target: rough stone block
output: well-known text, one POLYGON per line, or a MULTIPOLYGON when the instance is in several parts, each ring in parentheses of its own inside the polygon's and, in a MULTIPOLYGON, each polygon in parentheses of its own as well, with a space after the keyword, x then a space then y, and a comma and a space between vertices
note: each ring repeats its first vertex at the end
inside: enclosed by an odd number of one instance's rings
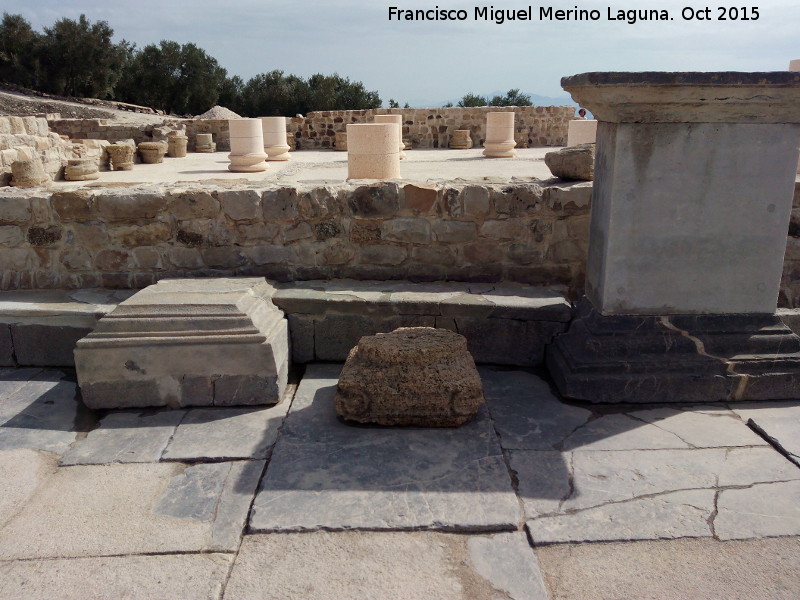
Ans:
POLYGON ((382 238, 389 241, 406 242, 412 243, 427 244, 431 242, 431 228, 430 224, 426 219, 420 218, 411 218, 401 217, 388 220, 383 223, 382 238))
POLYGON ((557 151, 546 153, 544 161, 554 176, 562 179, 590 181, 594 179, 595 143, 586 143, 561 149, 557 151))
POLYGON ((363 337, 349 355, 340 377, 335 398, 337 413, 346 420, 385 425, 410 425, 440 427, 459 426, 474 417, 483 402, 481 382, 474 361, 467 350, 466 339, 461 335, 441 329, 427 328, 401 328, 389 333, 363 337))
POLYGON ((163 280, 126 300, 99 322, 95 331, 79 342, 75 352, 78 377, 85 403, 92 408, 115 408, 141 406, 242 405, 277 403, 286 385, 290 357, 286 319, 270 300, 273 288, 260 278, 229 279, 163 280), (211 390, 206 394, 196 395, 198 389, 211 390))

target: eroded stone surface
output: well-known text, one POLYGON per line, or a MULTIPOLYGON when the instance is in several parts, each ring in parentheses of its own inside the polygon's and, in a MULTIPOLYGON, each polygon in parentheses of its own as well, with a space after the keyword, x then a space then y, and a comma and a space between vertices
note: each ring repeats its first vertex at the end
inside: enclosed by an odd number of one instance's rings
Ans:
POLYGON ((226 589, 225 598, 229 600, 270 598, 276 600, 338 600, 344 598, 369 598, 377 600, 399 600, 405 598, 435 598, 443 600, 464 600, 480 598, 502 598, 512 600, 546 600, 547 596, 535 556, 522 532, 481 536, 466 536, 427 532, 317 532, 308 534, 254 535, 245 538, 226 589))
POLYGON ((594 180, 595 143, 586 143, 565 148, 552 152, 547 152, 544 161, 555 177, 568 180, 594 180))
POLYGON ((390 333, 364 337, 350 353, 340 376, 335 397, 336 412, 346 420, 385 425, 412 425, 442 427, 459 426, 473 418, 484 401, 481 381, 464 337, 450 331, 430 328, 400 328, 390 333))
POLYGON ((357 527, 382 529, 416 527, 457 530, 494 529, 515 529, 519 518, 519 508, 504 461, 486 410, 482 409, 474 420, 457 429, 379 428, 347 425, 338 420, 332 404, 339 368, 334 365, 311 365, 301 382, 254 504, 249 528, 254 531, 300 531, 320 528, 345 529, 357 527))
POLYGON ((800 479, 800 470, 771 448, 765 447, 665 450, 545 452, 535 451, 512 451, 510 463, 519 481, 518 487, 535 541, 549 542, 591 540, 650 539, 665 537, 712 535, 711 516, 717 491, 766 483, 800 479))
POLYGON ((791 481, 761 484, 742 489, 730 489, 722 491, 718 500, 718 513, 714 522, 716 534, 720 539, 741 539, 780 536, 800 535, 800 481, 791 481))
POLYGON ((274 445, 278 430, 288 410, 289 402, 285 401, 275 406, 264 409, 191 409, 177 428, 163 456, 165 460, 227 459, 246 458, 265 458, 270 448, 274 445))
POLYGON ((791 460, 800 466, 800 404, 793 402, 781 402, 783 403, 732 405, 733 411, 752 427, 788 456, 791 460))
POLYGON ((63 457, 61 464, 66 465, 144 462, 158 462, 177 427, 186 412, 178 409, 177 411, 162 411, 152 414, 133 412, 112 413, 103 418, 98 428, 90 432, 87 437, 77 442, 63 457))
POLYGON ((59 468, 0 531, 0 559, 71 557, 173 552, 234 551, 238 544, 252 495, 265 461, 244 461, 232 463, 203 464, 190 467, 180 464, 118 464, 103 466, 79 466, 59 468))
POLYGON ((233 557, 225 554, 195 554, 189 555, 105 557, 0 562, 0 596, 7 598, 78 600, 104 600, 110 598, 190 598, 200 600, 218 600, 233 557))

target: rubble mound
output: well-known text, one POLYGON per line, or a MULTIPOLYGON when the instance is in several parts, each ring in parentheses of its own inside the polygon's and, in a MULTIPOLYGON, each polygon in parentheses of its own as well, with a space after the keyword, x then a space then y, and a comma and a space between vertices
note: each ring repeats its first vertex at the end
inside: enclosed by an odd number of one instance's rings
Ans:
POLYGON ((207 111, 194 117, 196 119, 211 119, 215 120, 238 119, 242 118, 241 116, 223 106, 216 105, 207 111))

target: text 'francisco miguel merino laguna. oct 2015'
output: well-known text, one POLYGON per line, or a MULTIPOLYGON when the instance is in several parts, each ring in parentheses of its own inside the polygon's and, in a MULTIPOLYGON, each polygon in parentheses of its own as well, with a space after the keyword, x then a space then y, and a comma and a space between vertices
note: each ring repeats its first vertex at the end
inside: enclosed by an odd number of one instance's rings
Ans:
POLYGON ((393 6, 388 7, 389 21, 465 21, 469 20, 491 22, 499 25, 510 22, 531 21, 557 22, 562 21, 609 21, 632 25, 640 22, 681 20, 688 21, 756 21, 761 17, 758 6, 712 6, 692 5, 670 10, 661 8, 635 9, 612 7, 585 9, 578 6, 568 9, 555 8, 551 6, 529 6, 513 9, 500 9, 493 6, 476 6, 470 9, 455 9, 441 8, 437 6, 422 9, 393 6))

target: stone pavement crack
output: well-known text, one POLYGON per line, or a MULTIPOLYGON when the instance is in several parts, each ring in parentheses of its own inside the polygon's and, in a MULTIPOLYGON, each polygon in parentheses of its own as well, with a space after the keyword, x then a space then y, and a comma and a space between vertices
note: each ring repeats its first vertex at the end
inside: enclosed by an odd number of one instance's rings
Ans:
POLYGON ((656 422, 651 422, 637 416, 633 413, 621 413, 646 425, 651 425, 663 431, 676 437, 682 442, 687 445, 688 449, 698 449, 699 447, 689 442, 683 438, 675 432, 665 428, 661 426, 656 422))

